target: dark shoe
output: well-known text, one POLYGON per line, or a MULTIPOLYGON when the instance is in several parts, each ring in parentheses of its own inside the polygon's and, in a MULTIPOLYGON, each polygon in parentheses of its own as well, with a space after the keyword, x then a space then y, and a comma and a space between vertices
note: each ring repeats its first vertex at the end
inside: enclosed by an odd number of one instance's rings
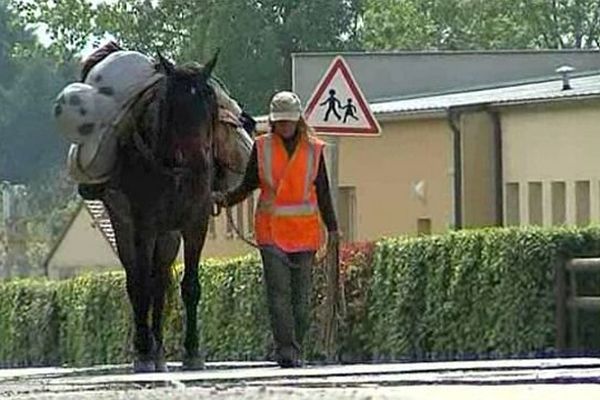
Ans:
POLYGON ((296 344, 291 346, 282 348, 277 352, 277 362, 281 368, 299 368, 303 365, 300 359, 300 353, 298 350, 296 344))
POLYGON ((283 359, 278 361, 278 365, 282 368, 301 368, 305 365, 304 364, 301 360, 295 359, 297 360, 283 359))

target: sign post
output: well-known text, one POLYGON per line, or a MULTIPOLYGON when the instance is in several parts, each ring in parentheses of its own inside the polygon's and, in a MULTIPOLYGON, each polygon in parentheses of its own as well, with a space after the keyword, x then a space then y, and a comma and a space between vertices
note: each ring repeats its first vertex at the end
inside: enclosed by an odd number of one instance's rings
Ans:
MULTIPOLYGON (((308 124, 315 130, 317 134, 330 136, 330 167, 329 171, 332 200, 335 211, 339 217, 339 160, 340 136, 375 137, 381 135, 381 129, 368 104, 346 61, 341 56, 337 56, 333 61, 312 94, 306 106, 305 117, 308 124)), ((326 301, 328 310, 323 335, 324 335, 327 357, 330 361, 334 361, 336 355, 337 329, 339 298, 339 262, 337 254, 327 256, 325 266, 327 281, 327 292, 326 301)))

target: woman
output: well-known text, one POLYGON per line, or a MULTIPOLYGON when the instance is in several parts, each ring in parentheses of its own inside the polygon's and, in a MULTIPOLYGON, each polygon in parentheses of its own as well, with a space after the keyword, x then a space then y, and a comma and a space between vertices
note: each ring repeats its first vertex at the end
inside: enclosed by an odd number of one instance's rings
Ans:
POLYGON ((302 116, 301 102, 295 93, 284 91, 276 94, 271 101, 269 118, 271 133, 257 137, 249 159, 243 180, 238 187, 227 193, 214 193, 214 200, 220 207, 230 207, 244 200, 257 188, 261 190, 255 217, 256 241, 260 247, 272 330, 276 347, 277 364, 285 368, 301 366, 301 352, 303 340, 310 324, 311 272, 315 253, 325 241, 321 224, 323 220, 328 231, 328 246, 338 247, 338 227, 332 203, 323 151, 324 143, 315 137, 302 116))

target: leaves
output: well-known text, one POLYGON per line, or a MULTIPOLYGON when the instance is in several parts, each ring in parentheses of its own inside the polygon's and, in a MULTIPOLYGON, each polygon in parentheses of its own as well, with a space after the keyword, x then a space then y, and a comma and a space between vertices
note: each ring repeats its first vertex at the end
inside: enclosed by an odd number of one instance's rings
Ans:
POLYGON ((364 16, 364 45, 370 49, 437 49, 458 50, 548 48, 595 48, 599 47, 600 21, 600 0, 498 0, 494 1, 478 0, 367 0, 364 16))
POLYGON ((295 0, 222 0, 184 1, 164 0, 153 2, 149 0, 119 1, 92 6, 88 0, 69 0, 64 2, 15 0, 16 7, 27 22, 33 24, 44 24, 54 42, 48 50, 53 56, 64 61, 73 59, 90 40, 112 35, 126 48, 153 54, 156 49, 179 62, 189 61, 206 62, 217 47, 222 51, 216 71, 229 86, 234 96, 252 113, 263 113, 274 91, 291 87, 291 53, 300 51, 339 50, 356 45, 359 0, 322 0, 307 2, 295 0))
MULTIPOLYGON (((376 244, 357 244, 344 247, 341 252, 341 295, 338 319, 338 355, 344 361, 448 359, 526 356, 552 352, 555 341, 554 265, 569 257, 596 255, 600 252, 600 229, 529 229, 490 229, 455 232, 444 235, 418 238, 406 237, 385 239, 376 244)), ((20 280, 0 284, 0 336, 11 339, 0 342, 0 366, 19 366, 64 363, 83 365, 99 363, 121 363, 130 360, 132 328, 130 306, 126 295, 124 274, 119 272, 99 275, 86 275, 68 281, 20 280)), ((209 360, 263 360, 270 354, 271 334, 259 258, 253 255, 232 260, 209 260, 202 263, 200 270, 202 293, 200 308, 203 347, 209 360)), ((164 327, 165 349, 169 360, 181 359, 183 311, 178 282, 181 277, 181 266, 177 266, 174 280, 169 288, 164 327)), ((314 272, 313 314, 305 349, 308 359, 318 360, 324 357, 323 329, 325 312, 323 298, 325 286, 324 270, 317 267, 314 272)), ((588 349, 600 346, 600 322, 595 318, 581 319, 580 333, 588 349)), ((580 281, 581 294, 598 294, 599 276, 589 276, 580 281)))
MULTIPOLYGON (((528 229, 489 229, 459 232, 419 239, 409 238, 387 239, 379 243, 375 254, 368 309, 371 332, 371 350, 374 358, 449 359, 476 357, 502 357, 552 351, 555 343, 554 309, 554 265, 569 257, 599 254, 600 232, 597 228, 583 229, 528 229)), ((600 340, 598 320, 587 320, 581 329, 589 347, 596 348, 600 340)), ((596 296, 599 278, 595 278, 588 282, 588 290, 595 285, 596 296)))

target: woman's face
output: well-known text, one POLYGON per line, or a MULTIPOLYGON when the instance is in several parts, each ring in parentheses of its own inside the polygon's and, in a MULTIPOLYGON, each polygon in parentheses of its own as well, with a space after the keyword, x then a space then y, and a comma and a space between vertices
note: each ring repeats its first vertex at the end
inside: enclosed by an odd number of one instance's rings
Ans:
POLYGON ((294 136, 296 129, 297 121, 273 121, 273 131, 285 139, 288 139, 294 136))

